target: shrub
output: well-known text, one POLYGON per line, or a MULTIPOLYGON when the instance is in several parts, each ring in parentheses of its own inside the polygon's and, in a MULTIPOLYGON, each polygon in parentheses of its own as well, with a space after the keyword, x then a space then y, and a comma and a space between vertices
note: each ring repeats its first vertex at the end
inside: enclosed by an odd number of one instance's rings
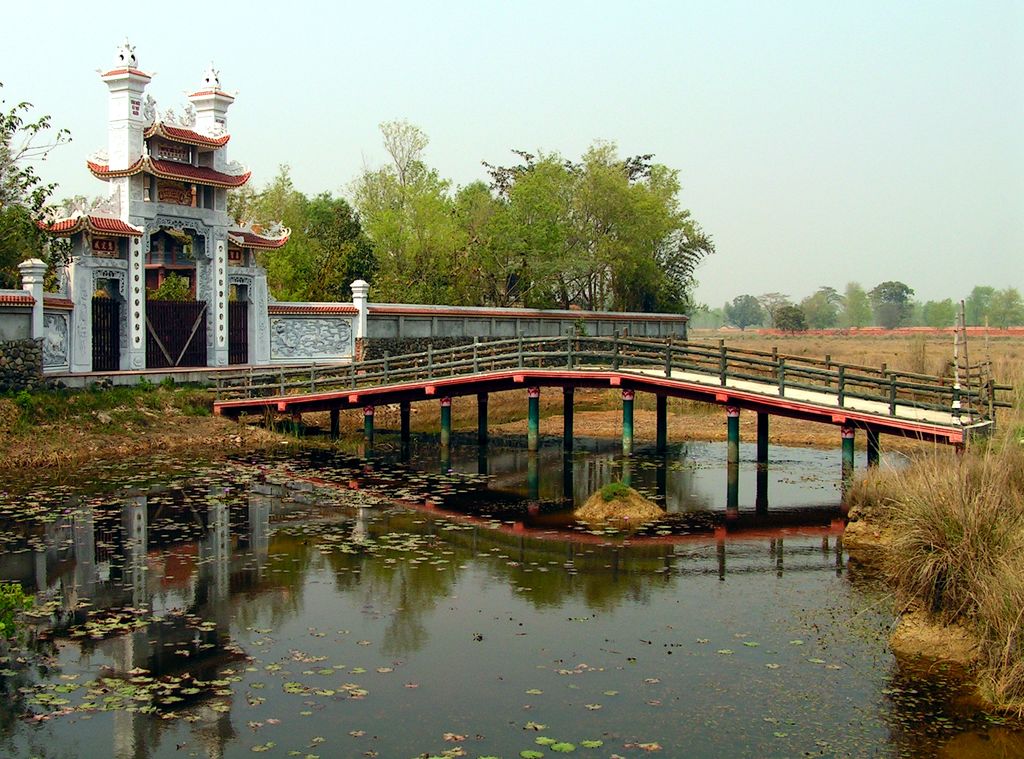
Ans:
POLYGON ((17 618, 20 612, 31 607, 34 600, 32 596, 26 596, 21 586, 16 583, 5 583, 0 585, 0 636, 9 639, 14 637, 17 633, 17 618))
POLYGON ((624 500, 628 498, 630 493, 630 488, 621 482, 611 482, 601 488, 601 496, 603 500, 607 502, 615 500, 624 500))

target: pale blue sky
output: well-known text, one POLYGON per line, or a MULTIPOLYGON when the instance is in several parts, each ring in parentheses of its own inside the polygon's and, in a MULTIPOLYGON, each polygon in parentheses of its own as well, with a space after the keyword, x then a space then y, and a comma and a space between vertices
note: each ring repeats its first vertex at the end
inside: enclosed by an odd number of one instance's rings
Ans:
POLYGON ((212 58, 224 88, 239 95, 229 114, 230 156, 252 168, 257 187, 272 178, 279 163, 290 163, 299 190, 344 192, 363 164, 383 163, 377 124, 404 117, 429 133, 428 162, 460 185, 485 176, 479 161, 512 162, 511 148, 542 149, 576 157, 595 139, 615 140, 623 154, 646 153, 681 172, 683 203, 713 236, 719 251, 699 268, 698 299, 716 306, 736 294, 781 291, 798 300, 820 286, 902 279, 923 299, 963 297, 974 283, 1024 288, 1024 2, 634 2, 456 2, 316 3, 289 2, 133 4, 20 2, 4 8, 5 38, 0 74, 5 101, 29 100, 75 137, 39 169, 47 180, 60 182, 59 196, 104 191, 83 166, 86 155, 105 145, 106 91, 95 70, 110 67, 117 44, 127 35, 135 46, 141 69, 157 73, 148 89, 161 107, 180 107, 212 58))

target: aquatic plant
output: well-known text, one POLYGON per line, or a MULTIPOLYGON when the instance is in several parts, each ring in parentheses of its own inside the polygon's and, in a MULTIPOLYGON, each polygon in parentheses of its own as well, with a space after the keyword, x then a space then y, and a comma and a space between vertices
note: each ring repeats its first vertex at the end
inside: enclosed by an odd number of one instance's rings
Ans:
POLYGON ((0 637, 10 639, 16 636, 18 632, 18 617, 20 613, 33 605, 34 598, 25 594, 20 584, 14 583, 2 583, 0 587, 0 637))

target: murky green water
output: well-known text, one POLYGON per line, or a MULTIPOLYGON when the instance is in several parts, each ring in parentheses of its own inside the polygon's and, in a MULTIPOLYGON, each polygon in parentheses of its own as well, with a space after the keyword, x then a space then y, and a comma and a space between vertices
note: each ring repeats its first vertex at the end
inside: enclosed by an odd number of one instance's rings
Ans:
POLYGON ((736 507, 729 509, 722 445, 677 446, 667 457, 636 455, 627 466, 632 483, 668 506, 667 524, 639 536, 574 526, 564 513, 569 499, 578 502, 624 468, 612 445, 590 442, 568 462, 553 448, 533 458, 520 448, 495 445, 484 458, 471 446, 456 446, 448 458, 422 442, 406 452, 382 439, 369 459, 327 454, 247 459, 196 470, 171 461, 148 465, 145 471, 117 466, 85 474, 78 481, 0 496, 0 578, 22 581, 42 607, 30 652, 10 651, 0 671, 0 753, 13 756, 381 756, 559 756, 570 751, 582 757, 865 756, 1018 755, 1020 736, 979 714, 955 714, 942 687, 900 674, 886 646, 891 606, 869 572, 849 562, 841 545, 837 455, 777 447, 760 508, 756 471, 744 462, 736 507))

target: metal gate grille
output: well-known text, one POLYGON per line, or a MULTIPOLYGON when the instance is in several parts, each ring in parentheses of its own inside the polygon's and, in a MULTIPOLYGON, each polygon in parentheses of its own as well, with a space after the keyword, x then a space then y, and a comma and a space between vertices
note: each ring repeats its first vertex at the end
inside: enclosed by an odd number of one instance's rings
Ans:
POLYGON ((92 371, 116 371, 120 369, 120 301, 107 297, 93 297, 92 302, 92 371))
POLYGON ((206 327, 206 302, 147 301, 146 308, 147 337, 146 350, 146 368, 165 368, 181 366, 207 366, 206 327))
POLYGON ((236 301, 228 304, 229 359, 229 364, 248 364, 248 303, 244 301, 236 301))

